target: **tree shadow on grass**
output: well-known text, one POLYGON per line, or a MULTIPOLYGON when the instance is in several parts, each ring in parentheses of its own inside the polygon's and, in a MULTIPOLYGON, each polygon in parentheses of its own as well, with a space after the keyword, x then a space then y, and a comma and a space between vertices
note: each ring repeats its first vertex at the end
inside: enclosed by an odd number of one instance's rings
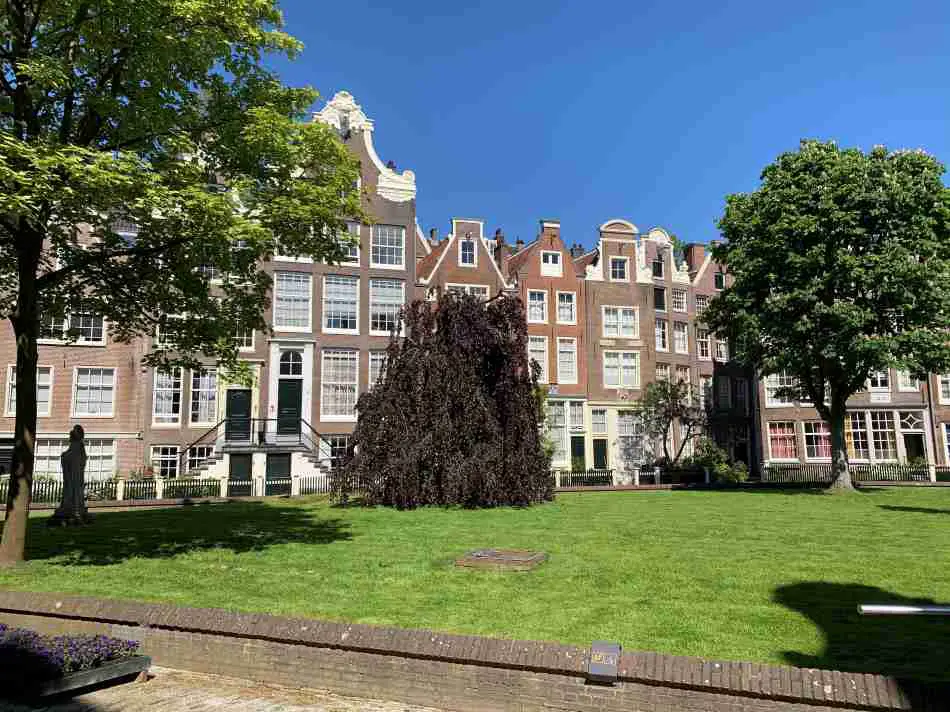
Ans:
POLYGON ((878 505, 878 507, 885 510, 901 512, 922 513, 931 514, 950 515, 950 509, 908 506, 890 505, 878 505))
POLYGON ((199 550, 223 549, 238 553, 260 551, 271 546, 288 543, 325 544, 351 538, 347 522, 338 518, 321 518, 310 509, 294 506, 283 506, 253 502, 206 504, 189 507, 98 513, 91 524, 81 527, 48 527, 45 519, 30 519, 26 557, 31 560, 51 559, 60 564, 72 566, 117 564, 132 558, 169 558, 199 550))
POLYGON ((819 655, 783 650, 782 655, 789 664, 796 666, 888 675, 897 679, 905 694, 915 702, 913 709, 949 709, 944 706, 925 706, 940 702, 950 705, 950 617, 892 616, 861 616, 856 608, 862 603, 913 605, 934 605, 934 600, 906 597, 872 586, 823 582, 800 582, 775 589, 773 600, 809 618, 821 631, 826 645, 819 655))

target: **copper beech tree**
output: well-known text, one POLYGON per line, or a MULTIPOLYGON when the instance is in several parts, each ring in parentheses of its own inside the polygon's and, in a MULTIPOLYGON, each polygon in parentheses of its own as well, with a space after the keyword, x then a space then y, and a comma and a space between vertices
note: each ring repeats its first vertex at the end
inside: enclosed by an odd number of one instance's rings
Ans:
POLYGON ((356 488, 364 494, 365 502, 406 509, 426 505, 458 505, 466 507, 523 506, 552 499, 553 483, 540 432, 541 410, 535 391, 538 375, 529 365, 526 350, 527 330, 522 302, 516 298, 498 297, 486 303, 470 296, 447 294, 437 303, 416 301, 406 307, 401 317, 401 336, 392 336, 386 364, 374 388, 359 398, 353 457, 337 477, 337 489, 345 496, 356 488))

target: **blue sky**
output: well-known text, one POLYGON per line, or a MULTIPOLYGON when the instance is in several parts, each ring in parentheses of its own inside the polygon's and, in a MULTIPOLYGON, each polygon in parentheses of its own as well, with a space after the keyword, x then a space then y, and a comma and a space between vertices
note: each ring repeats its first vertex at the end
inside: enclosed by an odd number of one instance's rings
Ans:
POLYGON ((539 218, 560 218, 564 240, 592 245, 599 225, 612 216, 630 219, 643 230, 661 224, 688 242, 715 239, 726 194, 754 189, 762 168, 804 137, 833 139, 846 146, 920 147, 950 163, 950 2, 936 2, 629 2, 551 2, 482 0, 473 8, 463 3, 282 0, 288 31, 307 45, 297 61, 275 63, 286 83, 313 85, 326 99, 339 89, 350 90, 376 124, 375 143, 380 157, 417 173, 419 224, 447 233, 451 216, 484 217, 487 231, 501 226, 510 240, 534 238, 539 218))

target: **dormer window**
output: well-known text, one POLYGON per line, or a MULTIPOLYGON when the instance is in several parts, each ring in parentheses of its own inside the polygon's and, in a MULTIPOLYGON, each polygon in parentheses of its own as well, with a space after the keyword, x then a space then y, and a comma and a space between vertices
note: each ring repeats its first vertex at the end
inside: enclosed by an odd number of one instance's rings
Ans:
POLYGON ((657 256, 652 263, 652 275, 654 278, 658 278, 662 279, 664 276, 664 264, 662 256, 657 256))
POLYGON ((562 276, 561 256, 560 252, 554 251, 543 251, 541 254, 541 275, 548 276, 558 277, 562 276))
POLYGON ((720 290, 725 289, 725 274, 722 272, 716 272, 714 275, 714 285, 715 289, 720 290))
POLYGON ((476 267, 476 245, 473 239, 466 238, 466 239, 461 240, 459 250, 459 265, 476 267))

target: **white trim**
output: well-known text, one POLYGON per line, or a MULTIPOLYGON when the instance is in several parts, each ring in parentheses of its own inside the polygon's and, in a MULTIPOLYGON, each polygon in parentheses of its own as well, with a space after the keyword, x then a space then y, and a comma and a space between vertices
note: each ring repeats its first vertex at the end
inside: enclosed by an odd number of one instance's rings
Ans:
MULTIPOLYGON (((244 353, 252 352, 255 350, 256 336, 255 337, 256 331, 254 328, 250 329, 251 335, 251 346, 238 346, 238 353, 244 353)), ((237 340, 237 334, 235 334, 234 339, 237 340)))
POLYGON ((541 324, 545 324, 549 323, 548 297, 548 290, 542 289, 527 289, 526 318, 527 323, 541 324), (533 320, 530 318, 531 310, 531 293, 540 293, 544 295, 544 318, 541 320, 533 320))
POLYGON ((73 369, 72 386, 70 392, 70 418, 98 419, 110 419, 115 417, 116 407, 116 400, 118 392, 118 368, 114 366, 84 365, 75 365, 73 369), (82 414, 76 412, 76 395, 78 384, 78 369, 89 369, 110 370, 113 372, 112 395, 112 402, 111 411, 107 414, 82 414))
MULTIPOLYGON (((10 401, 10 390, 11 386, 15 385, 14 381, 13 372, 16 367, 15 363, 7 366, 6 380, 2 395, 4 402, 4 417, 16 417, 15 400, 13 410, 9 409, 10 401)), ((49 389, 49 399, 47 412, 42 413, 37 409, 37 418, 51 417, 53 411, 54 377, 55 368, 50 365, 44 365, 38 363, 36 367, 37 371, 37 383, 39 369, 49 369, 50 376, 49 389)))
MULTIPOLYGON (((799 421, 801 429, 803 452, 800 459, 805 462, 811 462, 824 463, 833 461, 831 457, 808 457, 807 434, 804 427, 806 423, 820 423, 824 425, 828 428, 828 432, 829 444, 831 435, 830 430, 830 425, 819 419, 803 420, 799 421)), ((868 432, 869 448, 873 448, 873 443, 871 443, 871 435, 869 430, 868 432)))
POLYGON ((939 404, 944 405, 950 404, 950 398, 944 398, 942 393, 942 389, 941 380, 945 377, 950 385, 950 374, 936 374, 937 378, 937 395, 939 404))
POLYGON ((673 352, 679 354, 689 354, 689 326, 688 322, 674 320, 671 331, 672 331, 672 340, 673 352), (686 346, 685 350, 679 350, 676 343, 677 325, 682 325, 686 338, 686 346))
POLYGON ((328 334, 336 334, 359 335, 360 331, 360 308, 361 276, 348 274, 324 274, 322 279, 320 328, 321 333, 328 334), (331 276, 336 277, 343 277, 356 280, 356 306, 355 310, 356 318, 356 328, 352 329, 330 328, 326 327, 326 311, 325 307, 326 295, 326 279, 331 276))
MULTIPOLYGON (((301 418, 307 422, 313 424, 312 418, 314 359, 315 342, 290 339, 275 339, 270 342, 268 374, 268 406, 267 410, 268 428, 272 427, 270 421, 275 421, 273 426, 276 431, 276 425, 278 398, 278 385, 280 378, 280 357, 283 352, 290 351, 297 351, 301 353, 303 361, 302 368, 301 418)), ((226 388, 236 387, 245 388, 239 384, 228 384, 226 388)), ((252 417, 254 404, 254 394, 252 390, 252 417)), ((297 378, 293 376, 283 376, 287 378, 297 378)))
POLYGON ((352 415, 328 415, 324 413, 323 389, 324 383, 325 357, 328 352, 346 352, 356 355, 356 400, 358 400, 360 393, 360 357, 361 349, 350 347, 327 347, 321 349, 320 358, 320 399, 319 418, 321 422, 357 422, 357 414, 354 406, 354 411, 352 415))
POLYGON ((184 406, 184 386, 185 370, 179 367, 171 369, 173 378, 175 370, 179 371, 179 410, 175 421, 156 421, 156 406, 157 380, 161 370, 153 367, 152 391, 151 423, 152 429, 157 429, 180 428, 182 419, 182 410, 184 406))
POLYGON ((627 283, 631 282, 630 260, 629 256, 624 256, 610 255, 607 260, 607 274, 610 282, 627 283), (624 262, 625 264, 624 270, 625 278, 615 278, 613 275, 613 263, 615 260, 624 262))
POLYGON ((359 267, 361 264, 363 250, 362 249, 362 234, 363 224, 357 221, 348 220, 346 221, 347 229, 346 237, 355 236, 349 232, 350 225, 355 225, 357 228, 355 235, 358 241, 357 246, 357 255, 356 260, 341 261, 338 266, 359 267))
POLYGON ((711 331, 707 328, 700 328, 697 324, 696 334, 694 339, 696 344, 697 359, 701 361, 712 361, 714 352, 713 342, 714 340, 711 331), (700 348, 700 340, 699 333, 704 331, 706 335, 705 341, 707 345, 707 355, 705 356, 701 355, 700 348))
POLYGON ((540 252, 540 275, 544 277, 553 277, 558 278, 563 277, 564 273, 563 255, 560 250, 542 250, 540 252), (557 255, 557 263, 550 262, 546 264, 543 259, 547 255, 557 255), (556 271, 552 268, 557 267, 556 271))
MULTIPOLYGON (((102 341, 86 341, 51 338, 37 338, 36 343, 39 345, 63 345, 71 347, 75 346, 82 347, 104 347, 108 345, 109 320, 103 315, 97 315, 102 317, 103 324, 102 337, 102 341)), ((67 325, 67 327, 64 331, 68 330, 68 323, 70 316, 70 311, 68 310, 64 313, 63 320, 67 325)))
POLYGON ((655 350, 659 352, 668 353, 670 350, 670 336, 669 319, 665 317, 656 317, 654 320, 654 342, 655 350), (665 324, 664 329, 664 340, 665 346, 661 347, 657 340, 657 324, 662 321, 665 324))
POLYGON ((369 257, 369 267, 376 269, 399 270, 405 270, 407 249, 406 240, 406 231, 405 226, 388 223, 377 223, 370 226, 369 257), (377 263, 373 261, 373 239, 375 235, 375 227, 387 227, 398 228, 401 230, 402 244, 402 261, 398 264, 393 264, 377 263))
POLYGON ((556 337, 555 342, 556 348, 557 383, 565 385, 576 385, 579 381, 579 360, 576 337, 556 337), (561 372, 560 353, 560 346, 562 341, 569 342, 573 345, 574 361, 574 376, 573 380, 565 380, 562 376, 561 372))
POLYGON ((707 267, 712 261, 712 255, 711 250, 706 252, 703 263, 697 271, 695 276, 693 280, 693 284, 698 285, 704 274, 707 267))
POLYGON ((220 369, 216 366, 208 366, 196 370, 201 371, 214 371, 215 383, 214 391, 215 397, 215 407, 213 420, 207 421, 196 421, 192 420, 192 415, 193 411, 192 406, 195 395, 194 386, 194 378, 196 369, 188 369, 189 377, 188 420, 189 426, 212 426, 220 420, 221 406, 218 396, 220 390, 220 369))
MULTIPOLYGON (((602 382, 604 388, 613 390, 632 389, 640 389, 642 381, 642 366, 639 350, 627 349, 604 349, 602 352, 602 382), (629 385, 623 383, 623 354, 633 354, 636 356, 637 372, 636 384, 629 385), (607 354, 617 354, 618 362, 618 370, 619 384, 611 384, 606 381, 606 358, 607 354)), ((631 403, 629 407, 634 408, 635 404, 631 403)))
POLYGON ((950 422, 940 422, 940 431, 944 447, 945 463, 950 463, 950 437, 948 437, 948 427, 950 427, 950 422))
POLYGON ((680 313, 684 314, 688 313, 689 299, 689 294, 687 289, 673 287, 671 290, 671 311, 675 313, 680 313), (676 294, 680 293, 683 295, 684 307, 683 309, 676 309, 676 294))
POLYGON ((795 419, 790 420, 781 420, 765 421, 765 438, 767 443, 768 459, 769 462, 787 463, 799 462, 798 449, 798 430, 795 419), (792 425, 792 429, 795 445, 796 457, 792 458, 777 458, 772 454, 771 447, 771 441, 769 425, 773 423, 788 423, 792 425))
POLYGON ((557 311, 555 315, 557 324, 572 325, 577 325, 577 312, 578 308, 576 291, 562 291, 558 290, 556 293, 557 311), (569 321, 562 321, 560 318, 560 295, 569 293, 572 297, 572 307, 573 319, 569 321))
POLYGON ((895 369, 898 392, 919 392, 920 388, 920 381, 917 379, 913 379, 914 387, 905 387, 901 385, 901 378, 902 374, 906 374, 909 378, 910 376, 909 372, 895 369))
POLYGON ((423 233, 417 221, 415 222, 416 234, 417 238, 419 239, 426 254, 431 254, 432 247, 427 239, 423 233))
POLYGON ((274 331, 304 333, 313 331, 314 292, 313 281, 313 273, 300 270, 274 270, 272 316, 272 323, 274 331), (277 315, 278 301, 277 274, 291 274, 301 274, 307 277, 308 283, 308 300, 309 304, 308 315, 308 323, 306 327, 286 326, 277 325, 277 315))
POLYGON ((626 220, 618 218, 614 218, 607 221, 600 225, 598 229, 599 232, 607 231, 607 226, 614 224, 621 224, 630 229, 635 234, 639 234, 639 228, 634 224, 626 220))
MULTIPOLYGON (((390 336, 391 331, 372 330, 372 310, 373 306, 372 295, 372 281, 384 279, 391 281, 399 281, 401 290, 400 310, 406 303, 406 285, 405 280, 386 277, 370 277, 368 281, 368 296, 369 300, 368 305, 368 333, 372 336, 390 336)), ((359 320, 359 284, 357 290, 357 323, 359 320)), ((397 324, 398 322, 398 310, 397 312, 397 324)), ((328 334, 333 332, 324 332, 328 334)))
POLYGON ((457 249, 457 263, 459 267, 471 269, 477 269, 478 265, 478 246, 479 238, 475 237, 469 238, 464 236, 457 240, 456 239, 457 249), (471 263, 466 263, 462 261, 463 252, 462 247, 467 242, 471 242, 473 249, 473 259, 475 260, 471 263))
POLYGON ((528 334, 528 357, 530 362, 531 356, 531 339, 538 339, 543 340, 544 346, 544 362, 539 364, 542 368, 542 372, 538 383, 546 384, 550 383, 550 363, 549 359, 548 338, 546 335, 536 335, 528 334))
POLYGON ((450 283, 446 282, 444 286, 445 291, 450 291, 454 288, 458 288, 466 294, 470 294, 469 289, 474 288, 485 289, 485 300, 489 299, 491 296, 491 285, 470 283, 450 283))
POLYGON ((632 305, 623 305, 601 304, 601 337, 609 339, 640 339, 640 334, 639 307, 632 305), (618 315, 618 334, 614 335, 610 335, 605 332, 606 322, 606 309, 616 309, 620 311, 618 315), (633 311, 634 315, 634 334, 628 337, 621 332, 623 320, 622 313, 625 310, 633 311))

